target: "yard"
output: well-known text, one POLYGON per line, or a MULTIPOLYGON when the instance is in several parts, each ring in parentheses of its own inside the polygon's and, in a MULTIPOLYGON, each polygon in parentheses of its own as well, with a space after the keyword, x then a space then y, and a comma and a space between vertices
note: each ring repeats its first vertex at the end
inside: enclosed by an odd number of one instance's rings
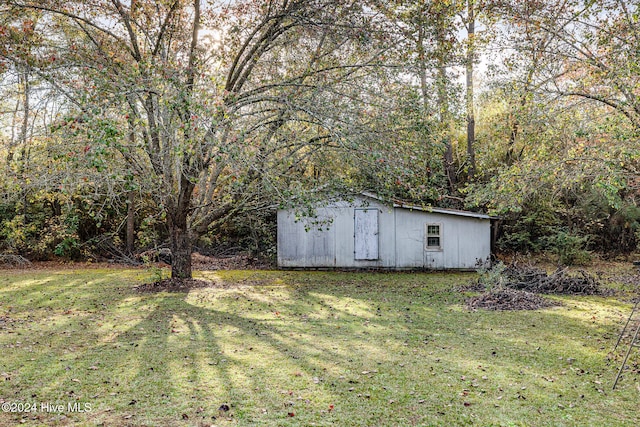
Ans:
POLYGON ((618 264, 609 284, 621 291, 614 297, 552 296, 563 305, 536 311, 468 311, 464 300, 473 294, 455 289, 473 279, 476 274, 241 271, 200 272, 198 277, 211 281, 211 286, 183 292, 141 292, 136 286, 153 281, 158 271, 97 268, 13 270, 0 270, 0 403, 0 426, 83 425, 120 426, 427 426, 462 425, 503 426, 636 426, 640 401, 640 348, 629 359, 630 368, 613 392, 611 387, 626 347, 611 352, 631 308, 631 297, 637 289, 632 268, 618 264))

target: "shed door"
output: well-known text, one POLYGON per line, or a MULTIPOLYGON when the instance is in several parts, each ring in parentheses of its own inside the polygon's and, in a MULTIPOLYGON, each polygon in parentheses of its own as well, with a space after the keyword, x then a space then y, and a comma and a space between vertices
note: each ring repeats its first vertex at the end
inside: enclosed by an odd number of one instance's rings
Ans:
POLYGON ((379 247, 378 236, 379 232, 378 213, 378 209, 355 209, 354 221, 355 229, 354 235, 355 260, 379 260, 379 247))

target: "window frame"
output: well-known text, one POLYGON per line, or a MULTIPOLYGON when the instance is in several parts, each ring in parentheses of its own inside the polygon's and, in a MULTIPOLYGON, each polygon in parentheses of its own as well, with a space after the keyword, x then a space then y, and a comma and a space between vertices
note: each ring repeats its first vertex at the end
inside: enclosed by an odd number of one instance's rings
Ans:
POLYGON ((425 233, 424 246, 425 251, 443 251, 443 224, 441 223, 430 222, 425 224, 425 230, 424 228, 425 233), (438 237, 438 246, 432 245, 429 244, 429 239, 434 237, 438 237), (429 227, 438 227, 438 234, 430 233, 429 227))

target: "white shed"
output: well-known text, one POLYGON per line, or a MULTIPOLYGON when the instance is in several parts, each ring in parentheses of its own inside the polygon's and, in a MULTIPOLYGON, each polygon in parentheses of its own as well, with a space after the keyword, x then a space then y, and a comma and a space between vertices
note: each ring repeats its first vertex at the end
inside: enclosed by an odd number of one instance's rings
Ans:
POLYGON ((491 216, 473 212, 436 208, 424 208, 399 204, 386 205, 374 196, 361 196, 352 201, 331 202, 320 208, 315 208, 315 217, 297 216, 294 209, 279 210, 277 216, 277 236, 278 266, 282 268, 370 268, 393 269, 431 269, 435 270, 454 269, 473 269, 490 258, 491 250, 491 216))

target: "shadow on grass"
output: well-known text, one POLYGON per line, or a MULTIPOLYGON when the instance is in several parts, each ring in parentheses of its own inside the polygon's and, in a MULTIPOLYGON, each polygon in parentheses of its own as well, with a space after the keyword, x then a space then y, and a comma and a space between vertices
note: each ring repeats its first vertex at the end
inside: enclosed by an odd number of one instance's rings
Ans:
MULTIPOLYGON (((1 339, 9 354, 1 369, 12 377, 0 389, 0 398, 61 402, 77 401, 91 404, 91 413, 40 413, 22 418, 27 424, 72 422, 81 425, 191 425, 221 423, 244 425, 388 425, 540 424, 551 419, 594 424, 615 418, 619 425, 633 425, 633 390, 617 395, 613 406, 604 392, 608 367, 603 362, 615 324, 588 318, 590 306, 581 299, 576 306, 533 312, 468 312, 462 306, 464 295, 450 291, 460 275, 394 275, 390 274, 247 272, 212 274, 207 278, 233 285, 199 289, 186 293, 139 294, 133 291, 134 281, 110 273, 98 278, 73 275, 39 279, 37 284, 16 281, 4 294, 18 300, 7 314, 26 321, 1 339), (227 404, 230 411, 217 410, 227 404)), ((617 305, 607 307, 614 313, 617 305)))

